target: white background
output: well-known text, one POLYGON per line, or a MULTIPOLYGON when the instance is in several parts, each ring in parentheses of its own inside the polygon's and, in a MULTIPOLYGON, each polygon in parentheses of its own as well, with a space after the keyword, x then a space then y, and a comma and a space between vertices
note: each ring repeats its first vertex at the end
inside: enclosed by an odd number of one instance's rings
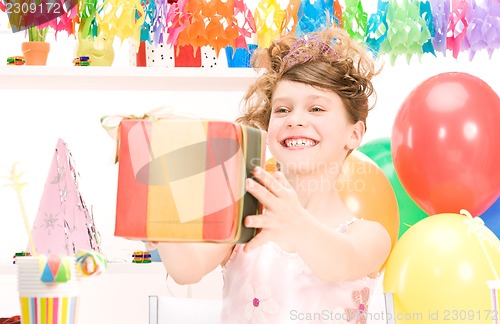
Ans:
MULTIPOLYGON (((28 240, 14 191, 4 186, 12 165, 17 162, 19 171, 25 172, 23 179, 27 184, 23 191, 24 202, 30 222, 34 220, 58 137, 65 140, 75 160, 77 170, 80 174, 80 188, 84 199, 89 207, 93 206, 96 225, 103 238, 102 243, 106 254, 111 258, 128 258, 130 250, 136 246, 135 242, 113 237, 117 168, 113 163, 115 144, 100 125, 100 118, 105 115, 118 114, 142 114, 160 106, 170 106, 179 111, 191 113, 206 118, 233 120, 238 114, 238 109, 244 90, 230 92, 108 91, 64 91, 10 90, 0 89, 1 106, 0 152, 0 263, 10 262, 14 252, 24 250, 28 240)), ((426 79, 439 73, 455 71, 467 72, 484 80, 498 93, 500 93, 500 50, 496 50, 491 59, 485 51, 479 52, 471 62, 466 53, 461 53, 455 60, 449 52, 447 57, 425 54, 420 62, 415 55, 408 65, 404 57, 399 57, 393 67, 387 58, 381 74, 375 77, 374 82, 378 96, 376 107, 371 112, 367 121, 368 130, 362 144, 374 139, 390 136, 394 118, 402 102, 415 87, 426 79)), ((54 35, 49 35, 52 45, 47 66, 71 66, 76 41, 60 33, 58 41, 54 42, 54 35)), ((0 58, 20 54, 20 44, 24 39, 22 34, 14 34, 4 31, 0 36, 0 58)), ((128 41, 122 44, 115 42, 116 55, 113 66, 128 66, 128 41)))
MULTIPOLYGON (((96 226, 102 236, 102 245, 104 252, 111 261, 128 261, 133 250, 144 247, 141 243, 114 237, 114 226, 117 172, 117 165, 113 165, 114 142, 101 127, 100 118, 105 115, 116 114, 140 114, 165 105, 206 118, 233 120, 238 114, 238 108, 244 89, 239 92, 224 92, 112 91, 60 91, 10 90, 0 89, 0 265, 11 263, 13 254, 26 248, 28 240, 14 191, 3 185, 13 163, 17 162, 19 170, 25 173, 23 179, 28 183, 22 192, 29 221, 33 222, 46 179, 56 143, 59 137, 66 141, 74 157, 80 176, 80 189, 87 205, 93 207, 96 226)), ((390 137, 395 116, 402 102, 411 91, 424 80, 439 73, 458 71, 466 72, 485 80, 496 92, 500 94, 500 50, 496 50, 491 60, 486 52, 479 52, 471 62, 466 53, 461 53, 458 59, 452 58, 450 51, 445 58, 439 53, 437 58, 426 53, 420 61, 414 56, 409 65, 404 57, 399 57, 394 66, 387 61, 381 75, 377 76, 374 81, 378 96, 377 106, 368 118, 368 130, 363 143, 382 137, 390 137)), ((75 39, 64 34, 58 35, 58 41, 52 33, 48 38, 52 45, 47 66, 71 66, 74 55, 75 39)), ((26 39, 22 33, 12 34, 7 28, 5 19, 0 20, 0 62, 5 62, 6 57, 20 54, 21 42, 26 39)), ((129 66, 128 41, 121 44, 117 41, 115 45, 115 59, 113 66, 129 66)), ((4 315, 0 306, 0 316, 4 315)))

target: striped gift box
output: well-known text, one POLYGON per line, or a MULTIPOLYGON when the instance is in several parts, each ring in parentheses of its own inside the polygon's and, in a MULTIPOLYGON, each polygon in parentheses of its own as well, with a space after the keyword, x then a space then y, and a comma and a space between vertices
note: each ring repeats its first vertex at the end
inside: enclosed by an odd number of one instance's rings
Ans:
POLYGON ((255 198, 245 192, 244 185, 247 176, 251 176, 251 172, 256 165, 263 166, 265 161, 265 133, 252 127, 229 122, 194 119, 142 119, 125 119, 120 122, 119 143, 119 165, 115 232, 116 236, 134 239, 162 241, 217 242, 247 242, 256 232, 241 225, 245 216, 260 212, 261 206, 255 198))

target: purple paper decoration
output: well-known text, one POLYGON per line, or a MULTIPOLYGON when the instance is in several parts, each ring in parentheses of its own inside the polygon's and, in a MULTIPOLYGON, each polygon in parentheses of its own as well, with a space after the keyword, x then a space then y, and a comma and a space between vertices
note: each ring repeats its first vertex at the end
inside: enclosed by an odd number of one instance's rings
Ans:
POLYGON ((432 39, 433 46, 435 50, 442 53, 446 55, 446 35, 448 27, 448 23, 450 12, 450 0, 433 0, 435 1, 430 1, 434 25, 435 35, 432 39))
POLYGON ((469 55, 469 59, 472 60, 477 52, 481 50, 487 50, 490 58, 494 50, 500 46, 500 1, 489 0, 482 4, 483 6, 478 5, 475 0, 469 0, 469 7, 466 16, 468 23, 468 28, 465 37, 462 42, 462 49, 464 50, 468 49, 469 55))

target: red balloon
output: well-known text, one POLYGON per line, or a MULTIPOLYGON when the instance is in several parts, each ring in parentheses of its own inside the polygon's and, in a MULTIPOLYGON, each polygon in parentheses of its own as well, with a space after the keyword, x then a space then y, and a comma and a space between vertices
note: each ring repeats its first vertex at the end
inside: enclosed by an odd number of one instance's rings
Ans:
POLYGON ((397 114, 393 127, 391 139, 391 152, 396 172, 403 186, 416 203, 430 215, 442 213, 459 213, 461 209, 465 209, 475 216, 482 214, 493 204, 500 194, 500 98, 490 86, 482 80, 467 73, 454 72, 439 74, 428 79, 415 88, 404 101, 397 114))

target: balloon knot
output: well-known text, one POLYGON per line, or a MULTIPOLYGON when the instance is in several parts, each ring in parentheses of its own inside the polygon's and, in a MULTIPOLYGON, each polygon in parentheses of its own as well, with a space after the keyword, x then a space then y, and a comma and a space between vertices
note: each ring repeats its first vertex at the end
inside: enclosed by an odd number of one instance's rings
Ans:
POLYGON ((481 244, 486 241, 489 245, 495 249, 500 252, 500 241, 493 232, 486 227, 484 222, 481 218, 477 217, 474 218, 467 210, 463 209, 459 213, 466 216, 464 223, 467 227, 468 233, 469 235, 474 234, 479 239, 481 244))

